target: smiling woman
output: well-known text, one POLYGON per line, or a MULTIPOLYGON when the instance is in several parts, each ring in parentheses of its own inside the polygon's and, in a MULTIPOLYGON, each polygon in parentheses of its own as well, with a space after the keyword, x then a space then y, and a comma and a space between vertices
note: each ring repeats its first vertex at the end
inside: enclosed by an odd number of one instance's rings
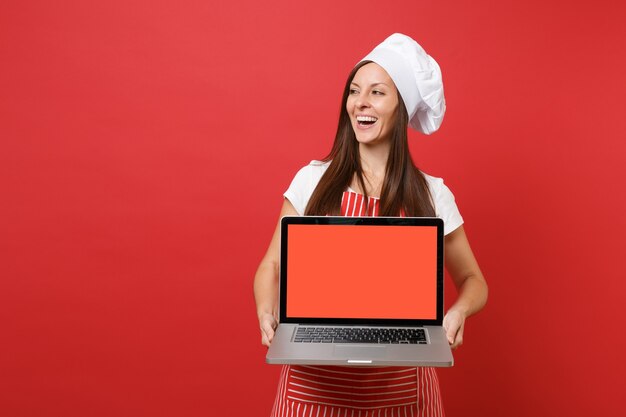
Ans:
MULTIPOLYGON (((445 103, 439 67, 414 40, 404 35, 394 34, 358 63, 349 75, 343 94, 337 133, 330 153, 323 161, 315 161, 300 170, 286 192, 281 215, 400 216, 425 217, 441 217, 444 221, 446 267, 459 292, 457 300, 444 317, 443 324, 450 345, 455 348, 462 344, 465 319, 482 308, 486 301, 487 286, 471 250, 463 229, 463 220, 454 201, 453 195, 440 178, 434 178, 420 171, 413 162, 408 149, 407 126, 429 135, 439 128, 445 111, 445 103)), ((442 416, 443 412, 437 376, 433 368, 387 367, 370 368, 290 365, 283 368, 272 416, 287 416, 331 415, 340 416, 421 415, 442 416)), ((272 342, 277 322, 278 279, 280 223, 255 276, 255 293, 262 343, 268 347, 272 342)), ((345 259, 345 263, 358 263, 367 266, 368 259, 345 259)))
POLYGON ((408 146, 407 128, 410 116, 401 93, 387 71, 379 64, 369 60, 362 60, 350 73, 343 93, 340 117, 336 138, 330 153, 323 161, 327 165, 318 185, 309 197, 306 214, 326 213, 338 215, 346 187, 363 195, 366 201, 371 195, 379 201, 379 206, 375 211, 377 215, 395 216, 400 213, 410 216, 436 216, 430 201, 428 180, 412 161, 408 146), (370 121, 370 126, 357 120, 363 116, 370 121))

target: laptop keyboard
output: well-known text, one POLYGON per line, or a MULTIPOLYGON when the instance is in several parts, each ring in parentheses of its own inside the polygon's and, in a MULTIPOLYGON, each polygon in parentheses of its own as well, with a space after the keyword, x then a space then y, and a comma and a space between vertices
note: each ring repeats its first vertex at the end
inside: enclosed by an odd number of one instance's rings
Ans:
POLYGON ((359 328, 347 327, 349 328, 300 326, 297 331, 293 342, 306 343, 361 343, 384 344, 427 344, 426 336, 424 329, 416 328, 359 328))

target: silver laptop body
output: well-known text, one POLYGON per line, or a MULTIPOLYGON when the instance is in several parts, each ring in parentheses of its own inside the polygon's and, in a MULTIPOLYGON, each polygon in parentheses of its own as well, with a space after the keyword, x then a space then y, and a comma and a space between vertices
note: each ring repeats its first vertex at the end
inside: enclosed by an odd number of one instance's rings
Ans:
POLYGON ((285 216, 281 221, 281 252, 279 304, 279 324, 266 357, 267 364, 357 365, 362 366, 423 366, 448 367, 453 365, 453 357, 443 329, 443 220, 435 218, 285 216))

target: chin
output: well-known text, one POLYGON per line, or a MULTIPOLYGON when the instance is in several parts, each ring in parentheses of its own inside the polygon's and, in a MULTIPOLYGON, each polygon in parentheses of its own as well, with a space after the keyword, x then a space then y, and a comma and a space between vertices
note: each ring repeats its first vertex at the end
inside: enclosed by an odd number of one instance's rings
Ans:
POLYGON ((380 142, 380 141, 378 136, 371 136, 355 135, 356 137, 357 142, 358 142, 365 145, 374 144, 380 142))

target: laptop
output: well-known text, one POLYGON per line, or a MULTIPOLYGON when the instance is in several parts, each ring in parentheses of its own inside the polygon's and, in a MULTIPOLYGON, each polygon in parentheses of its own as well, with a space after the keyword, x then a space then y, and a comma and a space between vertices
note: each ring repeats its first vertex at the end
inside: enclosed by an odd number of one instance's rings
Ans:
POLYGON ((303 364, 371 366, 421 366, 448 367, 453 365, 453 358, 443 327, 444 262, 443 257, 443 222, 440 218, 380 217, 285 216, 281 220, 281 251, 280 255, 279 324, 265 359, 268 364, 303 364))

